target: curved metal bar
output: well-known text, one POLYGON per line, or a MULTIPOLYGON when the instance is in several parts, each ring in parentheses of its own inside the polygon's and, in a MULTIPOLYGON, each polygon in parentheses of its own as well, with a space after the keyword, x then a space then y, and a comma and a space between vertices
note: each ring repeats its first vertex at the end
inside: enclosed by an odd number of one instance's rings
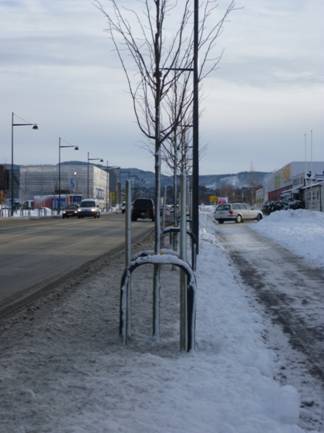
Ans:
POLYGON ((195 337, 196 305, 195 295, 197 286, 195 275, 188 263, 182 260, 175 254, 156 255, 143 251, 137 255, 137 256, 124 271, 121 282, 120 295, 120 310, 119 333, 123 340, 124 344, 127 344, 128 336, 128 320, 129 314, 127 297, 128 299, 128 287, 130 276, 138 267, 148 264, 161 266, 167 264, 177 266, 187 275, 187 321, 186 326, 188 338, 185 350, 188 352, 194 349, 195 337))

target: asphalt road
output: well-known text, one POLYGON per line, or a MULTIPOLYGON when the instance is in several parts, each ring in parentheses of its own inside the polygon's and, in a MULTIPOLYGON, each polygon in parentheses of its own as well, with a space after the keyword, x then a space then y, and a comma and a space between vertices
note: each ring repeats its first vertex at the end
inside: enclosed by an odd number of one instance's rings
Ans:
MULTIPOLYGON (((78 219, 74 218, 64 219, 16 220, 0 220, 0 312, 16 303, 48 286, 52 285, 75 273, 83 266, 97 258, 115 250, 123 247, 125 234, 124 221, 124 215, 118 214, 113 214, 96 219, 90 218, 78 219)), ((144 221, 133 223, 133 237, 142 236, 154 226, 149 222, 144 221)))
POLYGON ((321 378, 324 384, 324 317, 323 313, 324 297, 324 273, 322 269, 309 267, 305 262, 274 242, 256 233, 249 228, 250 224, 230 224, 214 225, 222 246, 229 252, 233 262, 236 266, 244 283, 253 290, 258 300, 264 304, 275 322, 279 323, 289 336, 291 344, 306 355, 309 363, 309 371, 314 375, 321 378))

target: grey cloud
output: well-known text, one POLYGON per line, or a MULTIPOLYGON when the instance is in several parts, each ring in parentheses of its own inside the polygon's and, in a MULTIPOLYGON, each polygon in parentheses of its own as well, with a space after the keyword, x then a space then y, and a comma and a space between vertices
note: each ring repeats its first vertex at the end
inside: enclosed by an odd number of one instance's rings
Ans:
POLYGON ((219 78, 238 84, 266 87, 276 85, 309 85, 322 84, 324 80, 322 72, 322 65, 315 59, 307 59, 295 58, 287 59, 266 57, 268 58, 250 57, 233 61, 229 61, 223 60, 215 74, 219 78))
POLYGON ((46 36, 42 35, 40 36, 8 38, 0 38, 0 63, 1 67, 16 65, 55 65, 98 66, 107 66, 116 67, 118 63, 114 52, 107 38, 104 34, 102 38, 98 37, 80 35, 76 36, 46 36))

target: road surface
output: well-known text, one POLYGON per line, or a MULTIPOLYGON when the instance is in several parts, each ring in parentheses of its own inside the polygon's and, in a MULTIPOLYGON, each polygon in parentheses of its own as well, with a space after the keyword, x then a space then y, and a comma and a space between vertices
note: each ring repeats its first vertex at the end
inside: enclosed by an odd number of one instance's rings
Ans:
MULTIPOLYGON (((118 248, 122 248, 124 241, 125 232, 123 215, 112 214, 98 219, 89 218, 79 219, 74 218, 64 219, 14 220, 10 219, 0 220, 0 312, 44 288, 63 280, 69 275, 77 272, 81 267, 95 259, 118 248)), ((134 232, 134 237, 143 235, 153 227, 150 222, 142 221, 133 224, 134 232)))
POLYGON ((311 268, 299 258, 274 242, 265 238, 251 230, 248 223, 240 224, 230 223, 221 225, 215 224, 215 230, 222 245, 228 252, 233 262, 236 266, 244 283, 253 289, 258 300, 264 304, 271 313, 272 319, 281 324, 283 328, 289 335, 290 340, 294 347, 303 352, 308 359, 310 371, 324 382, 324 316, 323 312, 324 300, 324 273, 322 269, 311 268))

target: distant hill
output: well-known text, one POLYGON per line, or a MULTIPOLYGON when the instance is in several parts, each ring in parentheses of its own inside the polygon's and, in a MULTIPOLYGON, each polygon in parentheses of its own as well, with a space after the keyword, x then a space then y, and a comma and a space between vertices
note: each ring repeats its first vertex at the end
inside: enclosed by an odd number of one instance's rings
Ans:
MULTIPOLYGON (((212 190, 218 189, 227 186, 232 186, 235 188, 244 188, 254 186, 262 185, 265 178, 269 173, 263 172, 241 172, 236 174, 201 175, 199 179, 200 185, 212 190)), ((122 188, 124 187, 126 179, 132 179, 134 185, 138 188, 149 189, 154 188, 154 173, 150 171, 146 171, 135 168, 121 168, 121 180, 122 188)), ((171 186, 173 181, 172 176, 161 175, 161 182, 162 186, 171 186)))
POLYGON ((202 185, 209 189, 217 189, 221 188, 225 186, 231 186, 235 188, 243 188, 262 185, 265 179, 270 173, 264 172, 254 172, 240 172, 236 174, 207 175, 203 175, 199 178, 201 187, 202 185))
MULTIPOLYGON (((123 189, 127 179, 131 179, 135 187, 141 187, 147 189, 154 188, 155 183, 155 176, 153 172, 149 171, 145 171, 140 169, 134 168, 121 168, 121 184, 123 189)), ((167 186, 172 185, 172 176, 161 175, 161 182, 162 186, 167 186)))

